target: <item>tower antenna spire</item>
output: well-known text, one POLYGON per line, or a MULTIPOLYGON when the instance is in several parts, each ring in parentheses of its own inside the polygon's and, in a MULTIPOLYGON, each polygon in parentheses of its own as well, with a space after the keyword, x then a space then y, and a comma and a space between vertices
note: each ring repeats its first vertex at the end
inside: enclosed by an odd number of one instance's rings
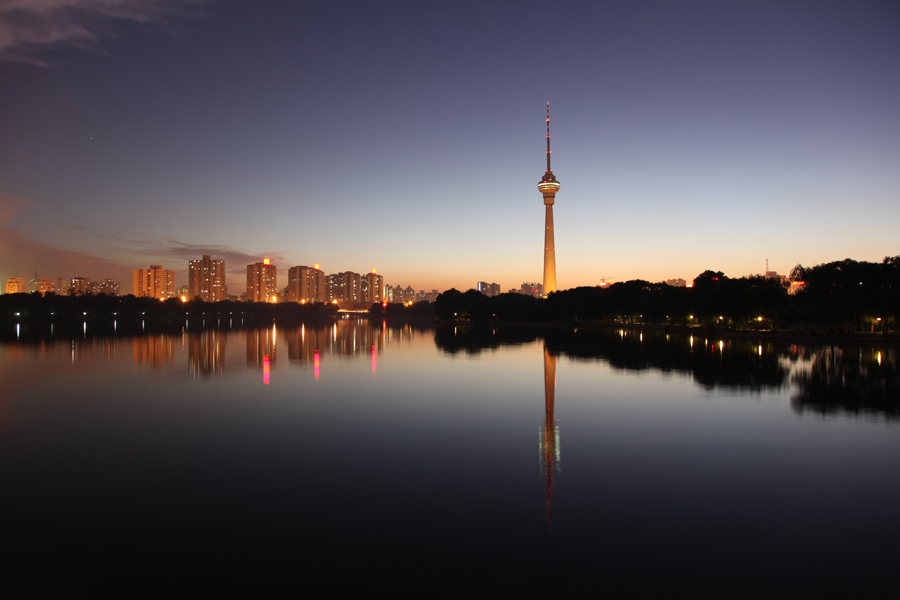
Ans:
POLYGON ((547 129, 547 149, 546 153, 547 157, 547 171, 550 172, 551 170, 551 161, 550 138, 550 127, 549 104, 549 100, 547 103, 547 115, 546 119, 547 129))

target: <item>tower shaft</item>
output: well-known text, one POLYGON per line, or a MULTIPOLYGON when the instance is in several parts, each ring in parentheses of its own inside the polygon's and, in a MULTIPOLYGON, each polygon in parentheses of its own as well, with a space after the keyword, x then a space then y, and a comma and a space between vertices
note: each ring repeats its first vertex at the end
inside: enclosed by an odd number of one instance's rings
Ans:
POLYGON ((549 293, 557 291, 556 274, 555 247, 553 209, 553 204, 545 204, 545 231, 544 254, 543 285, 543 295, 546 297, 549 293))

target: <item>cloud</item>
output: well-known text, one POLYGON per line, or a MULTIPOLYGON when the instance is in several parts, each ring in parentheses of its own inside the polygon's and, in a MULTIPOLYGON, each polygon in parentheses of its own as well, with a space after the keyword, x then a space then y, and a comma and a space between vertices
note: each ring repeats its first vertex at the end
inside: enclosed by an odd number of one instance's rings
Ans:
POLYGON ((9 222, 17 212, 29 207, 34 206, 33 202, 12 195, 7 193, 0 192, 0 225, 9 222))
POLYGON ((133 268, 145 268, 154 263, 176 271, 176 285, 186 283, 188 261, 201 258, 205 254, 226 262, 227 280, 235 291, 241 288, 246 274, 245 265, 260 262, 263 257, 271 258, 276 264, 287 260, 282 253, 251 254, 228 246, 192 244, 166 238, 162 239, 148 238, 132 239, 78 225, 63 225, 58 229, 73 235, 65 236, 77 249, 58 246, 43 242, 8 225, 17 212, 35 206, 34 202, 0 191, 0 285, 9 277, 22 277, 29 280, 36 270, 41 277, 49 279, 79 277, 95 279, 111 278, 119 282, 123 293, 130 293, 133 268))
POLYGON ((142 254, 162 259, 167 258, 179 259, 184 262, 200 258, 204 255, 209 255, 214 259, 225 260, 227 269, 232 270, 236 267, 241 268, 245 265, 260 262, 263 257, 272 259, 275 263, 286 260, 284 256, 278 253, 264 254, 250 254, 221 245, 207 245, 191 244, 169 239, 155 240, 133 241, 128 244, 132 250, 139 248, 142 254))
POLYGON ((62 47, 97 48, 100 38, 112 36, 116 22, 128 22, 161 25, 173 19, 199 15, 199 6, 208 0, 0 0, 0 61, 28 63, 41 66, 48 64, 37 55, 40 51, 62 47))
POLYGON ((130 286, 131 269, 86 252, 70 250, 53 246, 30 238, 13 229, 0 226, 0 272, 0 277, 4 283, 7 277, 18 276, 29 280, 36 270, 43 278, 55 279, 59 277, 69 278, 77 276, 98 279, 109 277, 118 280, 121 284, 130 286))

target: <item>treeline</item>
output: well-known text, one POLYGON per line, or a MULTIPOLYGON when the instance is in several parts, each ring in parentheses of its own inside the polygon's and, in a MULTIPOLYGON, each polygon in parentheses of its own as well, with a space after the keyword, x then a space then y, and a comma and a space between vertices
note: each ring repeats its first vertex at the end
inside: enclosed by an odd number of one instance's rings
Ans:
POLYGON ((807 268, 799 265, 792 271, 791 280, 805 283, 797 294, 791 296, 782 281, 759 276, 730 278, 720 272, 706 271, 693 280, 693 287, 678 287, 638 280, 616 283, 606 288, 582 287, 552 293, 546 300, 510 293, 488 298, 474 289, 463 293, 452 288, 439 296, 435 304, 436 315, 443 320, 530 322, 600 322, 666 325, 711 325, 739 329, 799 329, 853 332, 866 331, 887 332, 900 321, 900 256, 885 258, 882 263, 859 262, 848 259, 807 268))

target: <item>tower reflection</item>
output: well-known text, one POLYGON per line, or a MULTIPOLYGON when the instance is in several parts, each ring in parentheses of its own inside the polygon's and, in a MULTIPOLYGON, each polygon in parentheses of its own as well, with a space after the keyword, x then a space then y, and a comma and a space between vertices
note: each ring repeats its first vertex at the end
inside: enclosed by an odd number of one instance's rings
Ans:
POLYGON ((555 396, 557 355, 550 352, 547 347, 545 341, 543 354, 544 364, 545 419, 541 427, 540 437, 541 453, 541 464, 546 480, 546 488, 547 494, 545 510, 545 518, 548 528, 548 532, 552 533, 552 510, 553 480, 555 471, 559 468, 560 455, 559 436, 559 430, 556 425, 554 412, 555 404, 555 396))

